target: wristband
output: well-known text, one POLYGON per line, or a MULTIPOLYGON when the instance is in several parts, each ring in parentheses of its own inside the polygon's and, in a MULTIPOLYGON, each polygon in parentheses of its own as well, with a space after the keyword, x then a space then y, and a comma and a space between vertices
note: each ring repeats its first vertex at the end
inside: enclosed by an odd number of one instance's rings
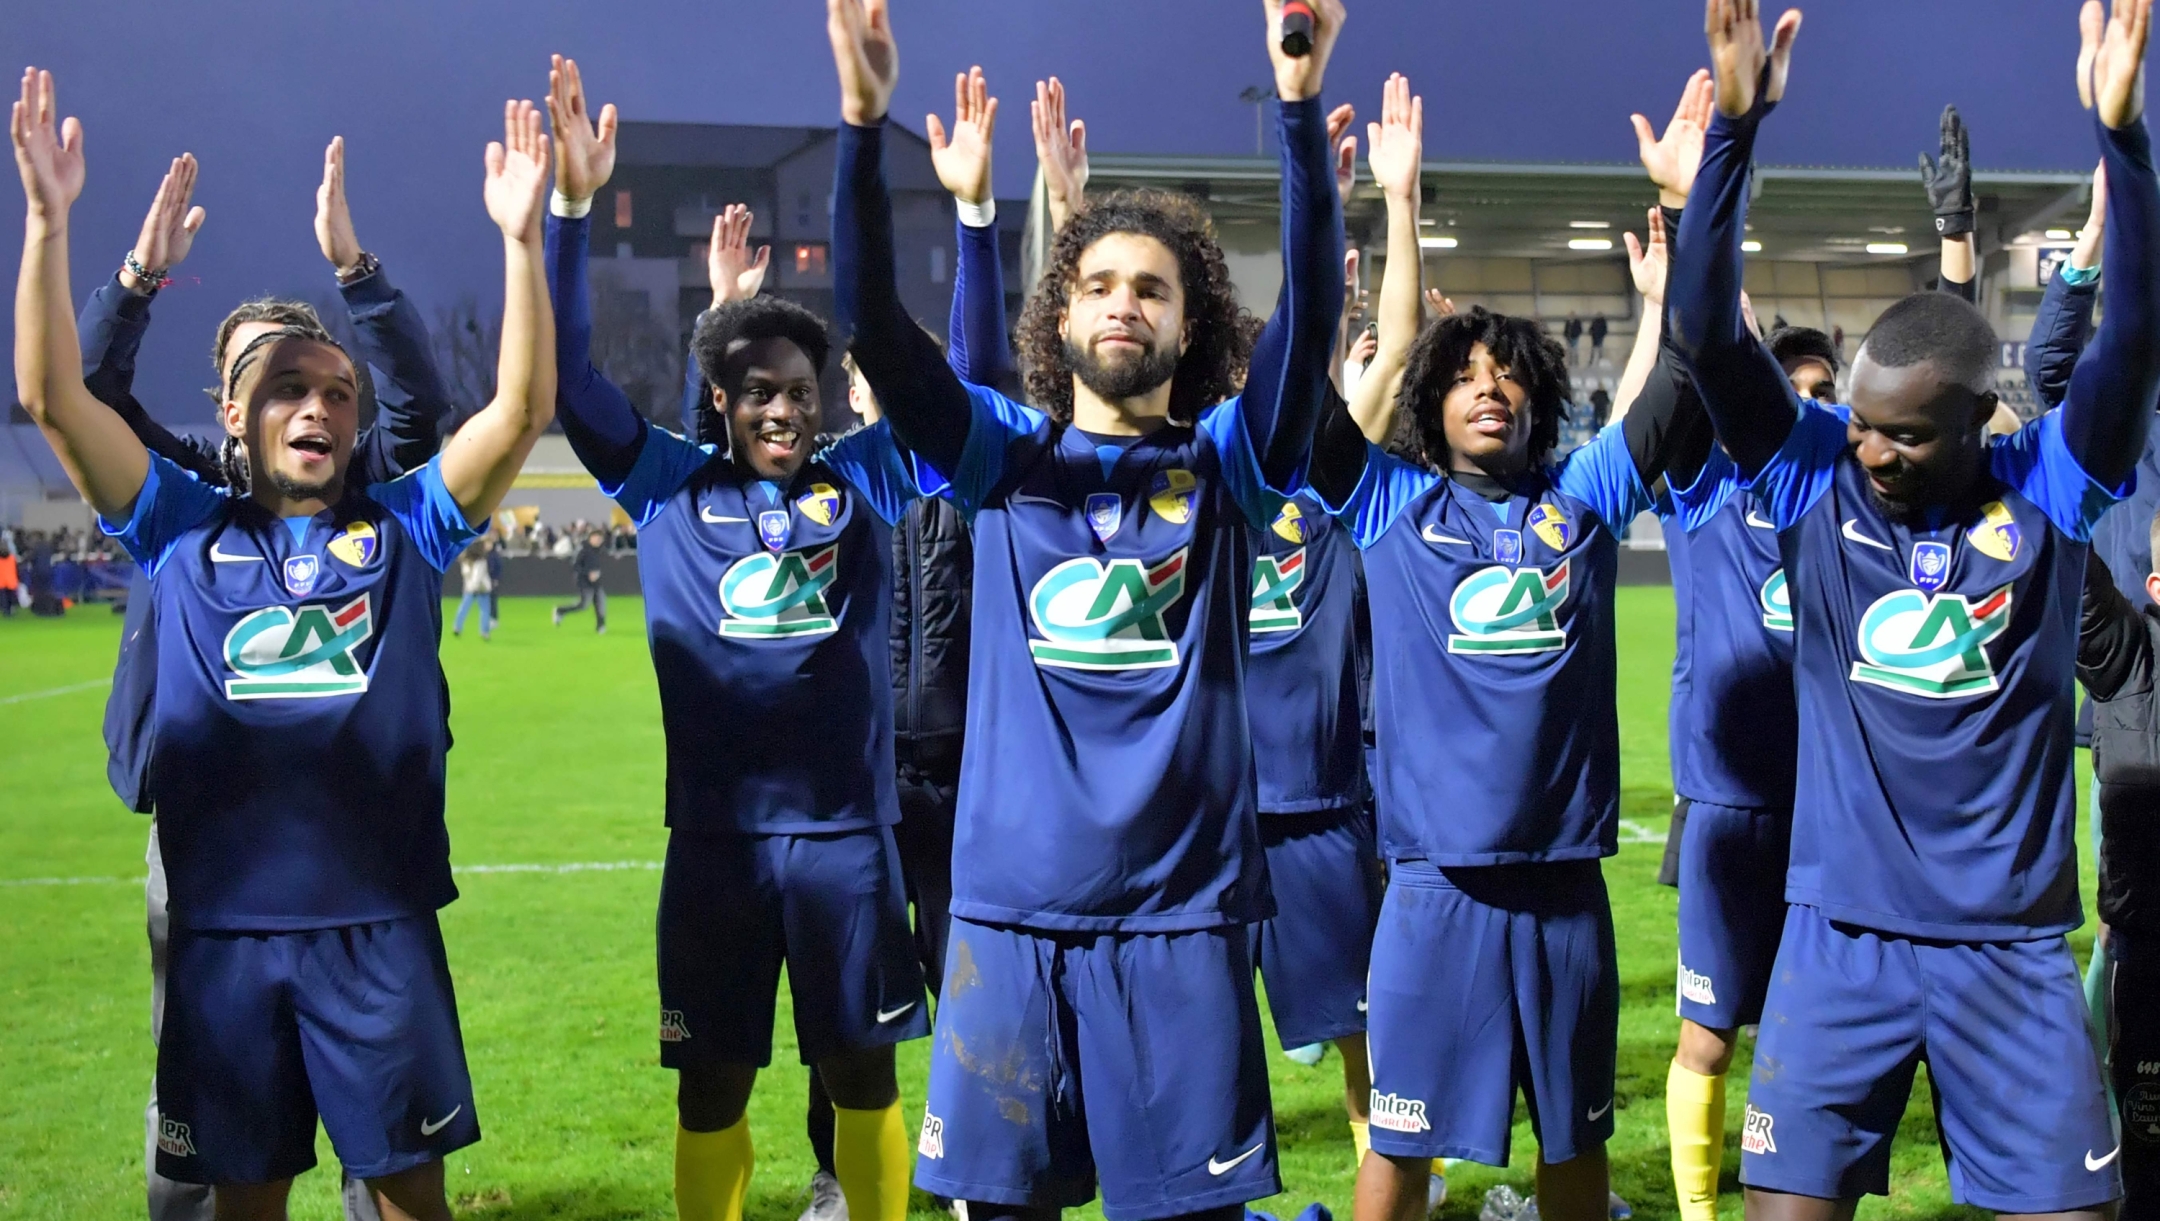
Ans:
POLYGON ((994 223, 996 214, 995 198, 987 198, 979 204, 955 197, 955 202, 960 223, 971 228, 985 228, 994 223))
POLYGON ((2101 271, 2101 267, 2081 268, 2067 261, 2059 267, 2059 273, 2067 285, 2078 287, 2089 285, 2098 281, 2101 271))
POLYGON ((581 200, 574 200, 564 195, 558 190, 551 190, 550 203, 550 210, 553 215, 565 219, 577 219, 586 217, 591 211, 593 200, 590 196, 581 200))
POLYGON ((153 296, 165 285, 168 268, 153 269, 146 268, 138 259, 132 248, 123 259, 123 268, 136 279, 136 290, 146 297, 153 296))
POLYGON ((1975 209, 1968 207, 1953 212, 1939 213, 1935 216, 1935 228, 1938 236, 1946 238, 1957 237, 1972 233, 1975 227, 1975 209))
POLYGON ((335 271, 336 279, 341 286, 351 285, 378 273, 381 268, 380 260, 371 253, 363 251, 350 269, 335 271))

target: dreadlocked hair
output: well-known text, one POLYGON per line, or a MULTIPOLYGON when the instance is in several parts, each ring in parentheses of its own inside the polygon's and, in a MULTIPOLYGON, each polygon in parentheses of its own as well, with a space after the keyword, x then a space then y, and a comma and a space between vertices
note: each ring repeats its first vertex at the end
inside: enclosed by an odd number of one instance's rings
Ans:
POLYGON ((274 323, 282 329, 297 328, 336 346, 315 308, 304 301, 266 296, 246 301, 230 312, 217 328, 211 354, 213 368, 217 371, 219 387, 208 391, 220 405, 233 380, 227 370, 227 349, 234 331, 241 325, 260 322, 274 323))
POLYGON ((1237 393, 1243 384, 1256 330, 1240 306, 1209 215, 1196 201, 1181 195, 1149 190, 1120 190, 1088 201, 1055 236, 1044 272, 1024 308, 1017 330, 1017 349, 1031 403, 1062 424, 1071 422, 1073 407, 1073 371, 1065 359, 1062 329, 1070 293, 1077 287, 1080 257, 1099 240, 1116 233, 1150 237, 1162 243, 1177 260, 1190 342, 1178 362, 1171 383, 1169 419, 1173 424, 1192 426, 1205 409, 1237 393))
POLYGON ((1532 420, 1529 447, 1532 464, 1545 464, 1558 444, 1560 424, 1566 418, 1570 384, 1565 348, 1535 320, 1493 313, 1478 305, 1469 311, 1437 319, 1420 334, 1408 355, 1398 399, 1398 443, 1409 458, 1431 469, 1446 470, 1451 456, 1445 437, 1443 404, 1457 376, 1469 363, 1473 347, 1483 343, 1494 361, 1510 371, 1526 389, 1532 420))

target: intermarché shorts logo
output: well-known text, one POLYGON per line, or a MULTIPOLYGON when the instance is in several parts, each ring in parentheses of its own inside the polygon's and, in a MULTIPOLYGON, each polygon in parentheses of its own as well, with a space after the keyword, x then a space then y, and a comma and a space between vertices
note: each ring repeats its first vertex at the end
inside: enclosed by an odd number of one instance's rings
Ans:
POLYGON ((1422 1100, 1401 1097, 1393 1093, 1383 1094, 1375 1090, 1370 1096, 1369 1121, 1372 1126, 1394 1131, 1410 1133, 1429 1131, 1431 1126, 1426 1115, 1426 1103, 1422 1100))
POLYGON ((234 676, 224 682, 228 700, 320 698, 366 692, 369 678, 353 653, 373 635, 368 594, 363 594, 344 605, 306 604, 291 608, 280 606, 257 610, 240 619, 227 634, 223 645, 224 660, 234 676))
POLYGON ((1035 585, 1028 600, 1032 620, 1044 639, 1028 641, 1031 653, 1039 665, 1088 670, 1126 670, 1176 666, 1180 654, 1165 625, 1164 615, 1185 593, 1188 549, 1182 548, 1151 567, 1134 558, 1117 558, 1106 564, 1094 557, 1080 557, 1055 565, 1035 585))
POLYGON ((1759 1110, 1751 1103, 1746 1107, 1741 1144, 1744 1153, 1755 1154, 1773 1154, 1778 1151, 1773 1137, 1774 1120, 1768 1112, 1759 1110))
POLYGON ((819 548, 780 552, 758 552, 735 562, 723 576, 719 586, 720 600, 729 617, 723 618, 718 628, 722 636, 772 639, 833 633, 838 628, 825 596, 837 575, 837 542, 819 548))

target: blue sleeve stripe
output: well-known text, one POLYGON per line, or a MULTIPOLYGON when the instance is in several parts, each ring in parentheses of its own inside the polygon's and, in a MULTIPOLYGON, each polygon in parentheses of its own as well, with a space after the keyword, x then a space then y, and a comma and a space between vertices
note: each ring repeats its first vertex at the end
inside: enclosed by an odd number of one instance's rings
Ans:
POLYGON ((100 514, 98 520, 101 531, 120 542, 146 575, 155 577, 185 533, 212 515, 225 500, 225 493, 206 484, 165 457, 151 451, 145 477, 127 521, 117 525, 100 514))
POLYGON ((396 517, 425 560, 438 572, 446 572, 456 563, 465 545, 485 531, 486 523, 475 529, 463 508, 450 493, 441 476, 441 458, 439 454, 424 465, 396 479, 369 487, 366 494, 396 517))
POLYGON ((2063 429, 2062 411, 2059 407, 2026 424, 2016 433, 1993 444, 1990 451, 1991 473, 2030 500, 2067 536, 2082 543, 2090 540, 2093 526, 2108 508, 2135 490, 2137 477, 2135 467, 2119 486, 2111 488, 2096 481, 2071 452, 2063 429))
POLYGON ((1609 532, 1617 538, 1637 515, 1651 507, 1651 496, 1642 482, 1621 422, 1615 422, 1564 459, 1554 481, 1557 490, 1591 507, 1609 532))
POLYGON ((848 482, 855 492, 888 526, 897 525, 918 493, 908 459, 893 437, 888 422, 881 422, 856 431, 828 447, 818 458, 848 482))
POLYGON ((1264 529, 1271 522, 1281 498, 1294 493, 1296 488, 1284 493, 1271 488, 1252 445, 1249 432, 1242 424, 1242 396, 1234 396, 1204 413, 1199 422, 1199 430, 1207 436, 1215 449, 1226 489, 1255 529, 1264 529))
POLYGON ((1390 454, 1367 441, 1365 467, 1356 487, 1345 504, 1339 507, 1322 502, 1345 526, 1361 549, 1371 546, 1383 536, 1411 501, 1437 484, 1439 477, 1390 454))

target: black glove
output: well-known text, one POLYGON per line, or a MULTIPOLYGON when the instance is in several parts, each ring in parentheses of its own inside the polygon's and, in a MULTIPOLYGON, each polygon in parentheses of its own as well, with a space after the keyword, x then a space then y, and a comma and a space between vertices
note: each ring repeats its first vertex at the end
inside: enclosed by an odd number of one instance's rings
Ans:
POLYGON ((1939 160, 1924 153, 1919 156, 1921 175, 1934 213, 1936 233, 1942 237, 1954 237, 1971 233, 1975 226, 1975 203, 1971 188, 1971 169, 1968 134, 1954 105, 1945 106, 1941 119, 1939 160))

